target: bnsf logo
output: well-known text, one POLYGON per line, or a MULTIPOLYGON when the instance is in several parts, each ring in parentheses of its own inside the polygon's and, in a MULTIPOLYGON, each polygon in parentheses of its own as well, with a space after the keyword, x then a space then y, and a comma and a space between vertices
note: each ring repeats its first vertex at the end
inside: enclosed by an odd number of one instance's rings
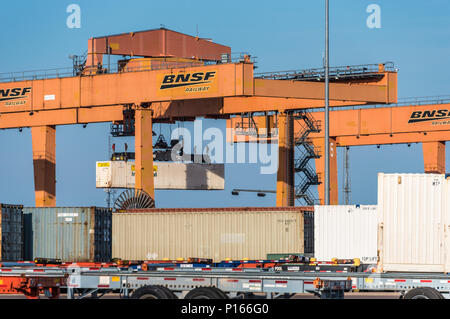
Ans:
POLYGON ((444 119, 450 118, 450 111, 446 109, 441 109, 439 110, 422 111, 418 111, 412 112, 412 113, 408 122, 409 123, 414 123, 428 121, 444 119))
POLYGON ((203 72, 180 74, 177 75, 173 74, 165 76, 162 82, 160 89, 166 89, 187 86, 196 85, 201 84, 210 83, 215 76, 215 70, 210 72, 203 72))
POLYGON ((5 89, 0 89, 0 101, 19 99, 27 97, 27 93, 31 93, 31 87, 27 87, 23 88, 19 88, 5 89))

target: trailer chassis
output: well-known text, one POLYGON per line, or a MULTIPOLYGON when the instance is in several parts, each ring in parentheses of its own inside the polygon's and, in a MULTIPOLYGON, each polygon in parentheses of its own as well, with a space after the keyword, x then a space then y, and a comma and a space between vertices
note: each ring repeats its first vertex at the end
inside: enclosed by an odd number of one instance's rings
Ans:
POLYGON ((346 291, 387 292, 399 292, 400 298, 411 299, 419 298, 438 299, 450 299, 450 274, 426 273, 376 273, 335 270, 319 270, 313 271, 245 268, 194 268, 159 267, 153 270, 144 271, 135 269, 78 267, 59 268, 55 267, 0 267, 0 294, 13 294, 22 293, 28 298, 38 298, 41 293, 50 298, 59 298, 62 290, 67 289, 67 298, 72 299, 100 298, 108 293, 117 293, 122 298, 137 298, 136 291, 144 287, 162 287, 175 298, 183 298, 196 289, 205 288, 222 292, 222 298, 245 299, 287 299, 298 293, 310 293, 322 298, 343 298, 346 291))
POLYGON ((297 293, 311 293, 324 299, 333 298, 344 298, 344 292, 351 290, 351 279, 346 277, 335 278, 331 277, 323 278, 316 273, 288 272, 276 272, 257 269, 245 269, 239 268, 225 269, 202 268, 204 269, 127 272, 86 272, 72 273, 69 277, 67 289, 67 299, 76 298, 76 293, 78 289, 89 291, 79 297, 84 298, 90 293, 91 297, 100 292, 117 292, 124 298, 136 298, 134 294, 138 289, 145 287, 164 287, 170 290, 178 297, 183 297, 195 289, 214 287, 227 294, 228 298, 240 299, 245 298, 256 298, 255 293, 263 294, 267 299, 283 299, 288 298, 297 293))
MULTIPOLYGON (((162 286, 171 290, 179 297, 184 297, 188 292, 200 287, 215 287, 226 293, 230 298, 241 299, 262 298, 254 293, 264 294, 266 299, 282 299, 289 298, 298 293, 310 293, 324 299, 342 299, 346 291, 389 292, 399 292, 401 298, 411 299, 422 298, 450 299, 450 274, 412 273, 365 273, 359 272, 339 273, 330 271, 319 272, 283 271, 278 272, 259 269, 244 269, 240 268, 226 269, 217 269, 211 268, 178 270, 171 268, 166 270, 127 273, 121 272, 105 272, 101 274, 89 272, 82 272, 71 275, 68 282, 69 290, 76 287, 88 287, 92 289, 115 291, 119 291, 123 298, 133 297, 133 292, 142 287, 149 286, 162 286)), ((72 298, 73 294, 68 294, 68 298, 72 298)))

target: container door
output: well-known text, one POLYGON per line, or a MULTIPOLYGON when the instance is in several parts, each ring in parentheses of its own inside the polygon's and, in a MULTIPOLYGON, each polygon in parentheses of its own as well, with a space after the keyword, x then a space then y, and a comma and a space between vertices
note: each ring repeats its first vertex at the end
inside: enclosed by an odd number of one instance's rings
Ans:
POLYGON ((95 208, 95 234, 94 239, 95 251, 95 255, 94 260, 98 262, 107 262, 111 261, 112 257, 112 215, 110 209, 100 208, 95 208))
POLYGON ((305 211, 304 214, 304 253, 307 254, 313 254, 314 252, 314 212, 305 211))
POLYGON ((444 247, 444 200, 445 180, 443 175, 431 174, 379 174, 378 186, 379 208, 381 216, 382 237, 382 259, 384 271, 429 272, 443 272, 445 264, 444 247))
POLYGON ((23 260, 23 230, 22 207, 17 205, 7 205, 3 204, 0 205, 1 215, 1 228, 2 226, 1 237, 1 261, 18 261, 23 260))
POLYGON ((42 258, 59 259, 70 262, 84 262, 91 261, 89 255, 89 211, 87 208, 75 207, 32 207, 23 209, 27 217, 27 244, 32 244, 32 248, 27 255, 28 260, 38 257, 42 258))

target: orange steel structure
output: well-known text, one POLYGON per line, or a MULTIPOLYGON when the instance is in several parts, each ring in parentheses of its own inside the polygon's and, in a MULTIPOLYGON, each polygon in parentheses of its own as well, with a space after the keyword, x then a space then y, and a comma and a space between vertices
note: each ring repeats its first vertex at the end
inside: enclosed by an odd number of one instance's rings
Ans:
POLYGON ((30 273, 26 275, 24 274, 13 274, 9 273, 10 269, 4 269, 0 278, 0 294, 21 294, 25 295, 27 299, 39 299, 40 294, 45 294, 50 299, 59 299, 61 290, 60 287, 63 287, 67 285, 67 275, 47 275, 43 274, 44 270, 42 269, 30 269, 30 273))
MULTIPOLYGON (((437 104, 394 106, 383 107, 334 110, 330 112, 330 203, 338 204, 337 162, 336 147, 409 143, 422 143, 424 164, 424 172, 445 174, 445 141, 450 141, 450 104, 445 103, 437 104)), ((254 120, 258 131, 265 135, 268 129, 274 131, 274 136, 268 139, 264 137, 240 136, 235 134, 227 137, 229 141, 240 142, 254 142, 271 140, 275 142, 278 138, 275 130, 277 125, 274 116, 270 117, 268 122, 264 116, 256 116, 254 120), (267 130, 267 123, 271 124, 267 130)), ((323 132, 310 134, 309 139, 316 149, 323 150, 323 132)), ((242 119, 237 116, 228 120, 227 127, 232 128, 242 127, 242 119)), ((315 159, 316 171, 320 178, 324 172, 324 158, 315 159)), ((324 112, 312 112, 311 114, 317 121, 324 121, 324 112)), ((323 183, 318 187, 321 204, 324 198, 324 192, 323 183)), ((298 122, 294 122, 294 132, 298 132, 301 128, 298 122)), ((280 146, 283 138, 280 131, 279 140, 280 146)), ((278 119, 278 125, 283 126, 282 122, 278 119)))
MULTIPOLYGON (((286 117, 288 124, 288 111, 306 108, 320 108, 324 106, 324 83, 319 79, 286 79, 280 74, 254 76, 254 65, 247 56, 237 62, 229 60, 230 48, 208 41, 164 29, 152 30, 90 39, 87 59, 80 74, 66 77, 30 76, 13 75, 9 82, 0 83, 0 128, 32 127, 33 154, 35 177, 36 206, 56 206, 55 183, 55 126, 104 122, 120 122, 124 120, 123 110, 131 108, 135 110, 136 170, 136 187, 154 196, 153 174, 152 123, 192 120, 196 117, 227 118, 231 115, 251 112, 274 111, 286 117), (102 68, 102 56, 106 54, 116 54, 134 56, 143 56, 148 59, 175 58, 189 58, 193 65, 174 69, 174 63, 165 65, 161 62, 158 66, 125 72, 120 68, 116 74, 102 68), (198 61, 210 63, 198 67, 198 61)), ((348 77, 330 82, 330 106, 342 106, 393 103, 397 101, 397 72, 392 70, 386 70, 383 63, 374 70, 357 78, 348 77)), ((277 205, 293 205, 292 186, 286 167, 281 165, 277 187, 284 190, 277 200, 277 205)), ((287 142, 280 144, 280 163, 290 163, 292 127, 286 125, 280 128, 280 136, 285 134, 287 142)))
POLYGON ((124 55, 146 57, 171 57, 209 61, 217 61, 221 60, 221 54, 232 53, 230 48, 210 41, 206 39, 190 36, 174 31, 163 28, 156 30, 140 31, 100 37, 90 38, 88 44, 87 63, 91 66, 97 66, 98 63, 103 64, 103 55, 109 54, 114 55, 124 55))

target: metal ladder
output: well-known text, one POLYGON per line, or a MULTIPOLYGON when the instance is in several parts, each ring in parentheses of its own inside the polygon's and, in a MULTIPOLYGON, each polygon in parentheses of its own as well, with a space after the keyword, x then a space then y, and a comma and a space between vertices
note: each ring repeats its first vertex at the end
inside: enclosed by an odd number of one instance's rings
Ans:
POLYGON ((296 176, 295 180, 297 181, 295 188, 295 198, 300 201, 302 200, 307 205, 315 205, 316 200, 309 188, 314 185, 319 185, 320 183, 318 174, 314 170, 308 162, 312 159, 320 158, 320 153, 318 149, 315 149, 309 138, 309 133, 316 133, 320 132, 320 122, 314 119, 310 112, 302 111, 301 112, 294 114, 294 118, 300 125, 302 129, 297 132, 294 137, 294 142, 296 149, 294 164, 294 169, 296 176))
POLYGON ((81 55, 80 56, 76 55, 71 56, 71 57, 73 61, 73 76, 77 76, 81 74, 83 71, 86 65, 87 59, 87 51, 81 55))

